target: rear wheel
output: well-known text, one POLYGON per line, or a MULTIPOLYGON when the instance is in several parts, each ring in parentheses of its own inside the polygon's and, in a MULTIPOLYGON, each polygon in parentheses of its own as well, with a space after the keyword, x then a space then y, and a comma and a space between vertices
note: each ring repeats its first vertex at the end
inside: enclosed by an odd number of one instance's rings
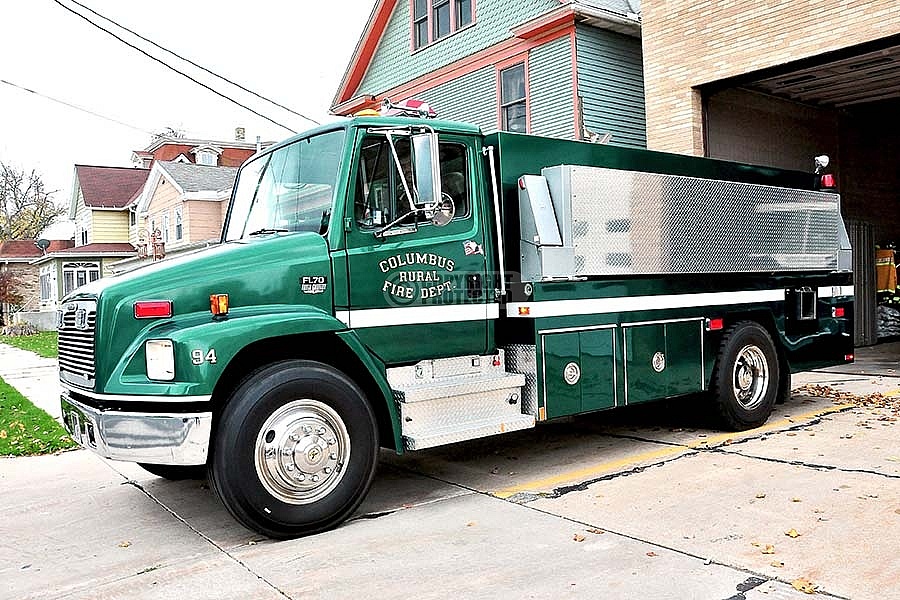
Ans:
POLYGON ((765 423, 772 411, 780 388, 780 373, 778 357, 771 337, 764 327, 753 321, 741 321, 732 326, 722 338, 712 380, 712 397, 722 424, 733 430, 744 430, 757 427, 765 423))
POLYGON ((245 526, 270 537, 286 538, 319 532, 336 526, 352 514, 367 493, 375 472, 378 446, 377 426, 373 411, 359 387, 343 373, 327 365, 311 361, 285 361, 262 368, 242 382, 225 405, 218 427, 210 470, 213 487, 231 514, 245 526))
POLYGON ((191 479, 202 480, 206 478, 206 465, 165 465, 142 463, 137 464, 150 473, 168 480, 187 480, 191 479))

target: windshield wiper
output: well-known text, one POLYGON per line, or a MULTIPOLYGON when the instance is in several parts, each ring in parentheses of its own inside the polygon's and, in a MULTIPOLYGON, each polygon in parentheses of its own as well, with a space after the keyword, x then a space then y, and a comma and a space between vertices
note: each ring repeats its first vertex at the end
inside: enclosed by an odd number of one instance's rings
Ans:
POLYGON ((286 232, 290 231, 288 229, 278 228, 262 228, 246 235, 251 236, 276 233, 286 232))

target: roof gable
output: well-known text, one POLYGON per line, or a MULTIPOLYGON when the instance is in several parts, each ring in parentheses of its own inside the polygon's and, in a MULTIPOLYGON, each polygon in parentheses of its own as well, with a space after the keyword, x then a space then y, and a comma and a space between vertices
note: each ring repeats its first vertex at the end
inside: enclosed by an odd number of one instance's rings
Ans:
POLYGON ((119 209, 124 208, 145 183, 149 174, 149 169, 140 169, 128 167, 106 167, 82 165, 75 165, 75 185, 81 190, 81 197, 86 207, 91 208, 106 208, 119 209))
POLYGON ((355 98, 367 98, 367 105, 388 91, 480 52, 517 37, 516 30, 518 26, 556 11, 567 11, 594 26, 616 30, 619 26, 639 30, 640 0, 515 0, 478 0, 474 22, 446 37, 418 49, 413 53, 411 47, 411 20, 409 0, 377 0, 371 15, 353 54, 333 100, 332 111, 341 106, 356 106, 355 98))

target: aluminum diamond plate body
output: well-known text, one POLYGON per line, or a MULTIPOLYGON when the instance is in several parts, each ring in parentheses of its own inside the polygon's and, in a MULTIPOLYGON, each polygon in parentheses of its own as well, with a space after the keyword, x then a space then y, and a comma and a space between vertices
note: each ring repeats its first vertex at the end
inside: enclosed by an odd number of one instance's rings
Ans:
POLYGON ((571 267, 571 276, 598 275, 698 273, 726 273, 782 271, 837 270, 843 230, 838 195, 824 192, 606 168, 562 165, 541 170, 548 181, 562 232, 571 224, 571 240, 562 240, 574 246, 574 262, 571 267), (570 204, 555 201, 562 195, 570 199, 571 213, 560 213, 559 207, 570 204))
POLYGON ((388 377, 400 415, 405 448, 413 450, 496 434, 534 426, 533 415, 523 414, 521 390, 526 382, 525 376, 518 373, 507 373, 504 367, 504 353, 501 349, 496 355, 480 356, 469 356, 421 361, 415 365, 388 369, 388 377))
POLYGON ((538 415, 536 348, 534 344, 513 344, 504 347, 506 357, 507 367, 510 372, 525 375, 525 384, 522 388, 522 412, 534 416, 538 415))

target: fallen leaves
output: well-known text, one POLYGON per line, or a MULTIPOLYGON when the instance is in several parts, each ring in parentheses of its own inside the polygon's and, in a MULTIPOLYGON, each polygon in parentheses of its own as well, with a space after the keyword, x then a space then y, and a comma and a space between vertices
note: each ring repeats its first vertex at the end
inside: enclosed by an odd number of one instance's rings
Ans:
POLYGON ((766 494, 764 493, 757 493, 755 496, 756 499, 762 499, 766 497, 766 494))
POLYGON ((803 592, 807 594, 812 594, 816 593, 817 586, 805 578, 798 578, 791 582, 792 587, 797 590, 803 592))
POLYGON ((785 566, 783 561, 771 561, 770 566, 777 568, 781 568, 785 566))
POLYGON ((578 533, 573 534, 573 540, 576 542, 582 542, 586 539, 585 536, 578 533))
POLYGON ((755 547, 760 548, 760 552, 763 554, 775 554, 775 549, 774 545, 770 544, 765 544, 764 546, 758 542, 751 542, 751 545, 755 547))
POLYGON ((791 529, 785 532, 785 535, 791 538, 795 538, 800 537, 801 534, 796 530, 796 529, 792 528, 791 529))
POLYGON ((659 556, 658 554, 652 551, 648 551, 646 554, 646 556, 651 557, 655 557, 659 556))
POLYGON ((118 544, 118 547, 122 548, 126 548, 130 546, 132 542, 128 541, 123 541, 118 544))
POLYGON ((900 415, 900 396, 888 396, 878 392, 865 395, 860 395, 838 390, 826 385, 807 384, 792 390, 792 394, 829 398, 838 403, 847 403, 870 408, 886 408, 896 415, 900 415))

